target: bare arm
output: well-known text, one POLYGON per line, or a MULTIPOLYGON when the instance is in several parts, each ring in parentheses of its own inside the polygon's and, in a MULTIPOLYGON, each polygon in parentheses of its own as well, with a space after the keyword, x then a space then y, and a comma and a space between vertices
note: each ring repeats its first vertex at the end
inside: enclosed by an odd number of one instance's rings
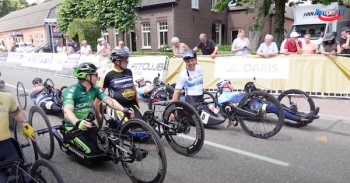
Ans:
POLYGON ((248 46, 247 44, 248 50, 251 50, 251 46, 250 41, 247 37, 247 42, 248 46))
POLYGON ((198 49, 199 48, 195 47, 192 49, 196 52, 198 49))
POLYGON ((183 55, 176 52, 175 47, 174 45, 173 48, 173 52, 174 56, 178 57, 182 57, 183 55))
POLYGON ((46 87, 43 86, 38 86, 34 88, 31 90, 32 93, 35 94, 41 91, 46 87))
POLYGON ((139 105, 139 104, 137 92, 135 85, 133 83, 133 89, 135 92, 135 99, 137 103, 138 107, 139 105))
POLYGON ((17 122, 22 124, 22 126, 25 126, 29 123, 26 123, 22 122, 26 120, 26 117, 22 110, 20 108, 16 108, 18 109, 13 113, 12 113, 14 118, 16 121, 17 122))
POLYGON ((215 50, 214 50, 213 54, 216 54, 218 50, 218 46, 215 46, 215 50))
POLYGON ((298 54, 302 54, 302 49, 299 45, 298 43, 296 44, 297 48, 297 52, 298 54))
POLYGON ((110 107, 116 110, 118 110, 123 111, 124 107, 118 102, 114 99, 111 98, 107 96, 106 95, 103 99, 103 103, 104 102, 110 107))
POLYGON ((337 52, 335 53, 340 54, 342 50, 341 49, 340 45, 337 45, 337 52))
POLYGON ((76 122, 80 121, 79 120, 75 115, 73 112, 74 108, 74 106, 70 104, 66 104, 63 109, 64 111, 64 116, 71 124, 76 125, 76 122))
POLYGON ((236 39, 235 39, 232 44, 231 49, 232 52, 234 52, 244 49, 243 47, 241 48, 237 48, 236 50, 236 39))
POLYGON ((179 95, 181 91, 182 90, 175 90, 175 91, 172 98, 173 101, 177 101, 179 99, 179 95))
POLYGON ((325 52, 325 50, 322 44, 320 46, 320 53, 325 55, 329 55, 330 53, 329 52, 325 52))
POLYGON ((349 44, 350 36, 349 34, 347 37, 346 43, 345 41, 345 44, 341 45, 341 48, 345 49, 349 49, 350 48, 349 44))

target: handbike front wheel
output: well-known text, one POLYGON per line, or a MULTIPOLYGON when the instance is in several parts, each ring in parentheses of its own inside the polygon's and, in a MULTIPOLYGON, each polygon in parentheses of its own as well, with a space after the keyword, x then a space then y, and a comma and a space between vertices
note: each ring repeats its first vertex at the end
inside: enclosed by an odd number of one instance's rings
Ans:
POLYGON ((52 128, 49 120, 47 116, 43 110, 39 107, 38 106, 34 106, 30 109, 29 114, 29 120, 36 132, 35 133, 35 142, 33 142, 33 144, 40 157, 44 159, 49 160, 51 159, 54 153, 54 138, 52 132, 52 128))
POLYGON ((33 164, 30 174, 33 179, 34 179, 33 182, 47 182, 64 183, 64 181, 62 177, 58 171, 53 165, 53 164, 48 161, 44 159, 40 159, 33 164))
POLYGON ((254 137, 265 139, 273 136, 277 134, 281 129, 283 125, 284 121, 284 112, 281 105, 275 97, 268 93, 260 91, 255 91, 247 94, 239 103, 238 108, 242 109, 251 113, 257 115, 257 117, 250 117, 238 116, 239 121, 243 129, 250 135, 254 137), (262 109, 262 106, 265 106, 264 109, 262 109))
POLYGON ((122 165, 125 171, 129 177, 133 182, 140 182, 144 183, 153 182, 163 182, 165 178, 167 170, 167 163, 165 151, 161 144, 158 136, 152 127, 145 122, 141 120, 137 119, 130 119, 123 125, 120 131, 119 139, 121 140, 120 147, 127 151, 127 153, 120 149, 119 148, 119 152, 122 157, 122 165), (143 164, 152 164, 153 168, 143 164))
MULTIPOLYGON (((34 163, 37 159, 38 161, 38 154, 35 148, 31 139, 24 136, 22 132, 22 125, 19 123, 15 122, 13 125, 14 131, 14 138, 17 140, 21 147, 23 152, 23 155, 27 163, 34 163)), ((32 125, 30 121, 30 125, 32 125)))
POLYGON ((165 124, 172 126, 171 128, 164 126, 164 132, 166 139, 170 145, 173 149, 173 150, 182 155, 188 156, 192 156, 196 154, 200 151, 203 146, 205 137, 204 126, 202 121, 199 115, 193 107, 187 103, 183 101, 174 101, 165 108, 161 118, 165 124), (170 118, 171 113, 175 116, 175 120, 173 122, 170 118), (189 124, 194 124, 194 128, 189 124))
POLYGON ((150 95, 148 105, 148 109, 151 110, 153 109, 153 103, 155 102, 167 100, 171 100, 174 92, 174 88, 168 85, 163 85, 161 86, 155 87, 152 91, 150 95))
POLYGON ((27 105, 27 96, 25 88, 23 84, 24 83, 19 82, 18 81, 16 90, 17 92, 17 99, 20 106, 22 110, 25 110, 27 105))

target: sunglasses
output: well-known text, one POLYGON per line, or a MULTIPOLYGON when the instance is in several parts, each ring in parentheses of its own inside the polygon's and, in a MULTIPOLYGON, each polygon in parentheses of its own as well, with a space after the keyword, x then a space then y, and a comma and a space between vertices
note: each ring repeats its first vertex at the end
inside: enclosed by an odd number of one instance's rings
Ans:
POLYGON ((36 81, 36 82, 33 83, 35 84, 43 83, 40 81, 36 81))
POLYGON ((96 74, 89 74, 97 77, 98 77, 98 73, 94 73, 96 74))

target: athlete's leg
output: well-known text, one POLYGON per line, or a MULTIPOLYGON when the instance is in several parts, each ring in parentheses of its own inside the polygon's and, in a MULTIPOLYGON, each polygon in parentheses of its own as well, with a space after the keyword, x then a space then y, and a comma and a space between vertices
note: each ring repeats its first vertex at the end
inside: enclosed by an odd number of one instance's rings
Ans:
POLYGON ((142 113, 137 105, 134 105, 130 107, 132 108, 134 112, 135 118, 140 119, 142 120, 143 118, 143 114, 142 113))
MULTIPOLYGON (((100 153, 99 152, 99 147, 98 149, 96 138, 97 140, 96 134, 92 132, 84 131, 83 133, 73 138, 73 140, 69 139, 72 144, 75 144, 76 148, 80 149, 83 152, 88 155, 92 155, 100 153)), ((70 131, 74 128, 72 127, 66 127, 67 132, 68 131, 70 131)), ((68 134, 67 137, 69 137, 68 134)))
MULTIPOLYGON (((1 151, 0 152, 0 162, 2 162, 6 160, 11 159, 18 157, 19 157, 18 153, 11 139, 7 139, 7 140, 0 141, 0 147, 1 151)), ((8 178, 4 171, 5 170, 0 170, 0 182, 7 182, 7 178, 8 178)))
POLYGON ((49 99, 43 99, 39 104, 39 105, 45 112, 47 111, 51 111, 55 113, 57 113, 61 112, 61 108, 54 102, 52 98, 47 98, 49 99))

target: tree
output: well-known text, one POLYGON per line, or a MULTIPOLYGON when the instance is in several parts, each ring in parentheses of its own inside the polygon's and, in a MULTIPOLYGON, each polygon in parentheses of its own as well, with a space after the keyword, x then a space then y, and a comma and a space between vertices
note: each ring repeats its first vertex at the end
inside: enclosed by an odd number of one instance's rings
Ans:
POLYGON ((25 1, 27 0, 1 0, 0 3, 0 18, 10 13, 10 12, 22 9, 27 7, 30 5, 25 1))
MULTIPOLYGON (((101 33, 101 30, 98 24, 95 20, 81 19, 76 19, 70 23, 68 27, 68 33, 70 37, 75 37, 79 38, 75 41, 80 42, 83 40, 85 40, 91 45, 97 45, 97 42, 96 37, 100 37, 101 33)), ((96 51, 96 47, 90 47, 95 51, 96 51)))
POLYGON ((138 14, 135 7, 141 4, 141 0, 125 0, 121 1, 117 0, 87 0, 83 1, 69 0, 63 0, 57 12, 58 18, 58 27, 62 32, 66 32, 68 27, 69 23, 78 18, 86 18, 95 20, 98 24, 98 25, 102 30, 106 30, 108 28, 116 28, 120 34, 120 35, 126 31, 128 32, 134 29, 134 23, 138 18, 138 14))

